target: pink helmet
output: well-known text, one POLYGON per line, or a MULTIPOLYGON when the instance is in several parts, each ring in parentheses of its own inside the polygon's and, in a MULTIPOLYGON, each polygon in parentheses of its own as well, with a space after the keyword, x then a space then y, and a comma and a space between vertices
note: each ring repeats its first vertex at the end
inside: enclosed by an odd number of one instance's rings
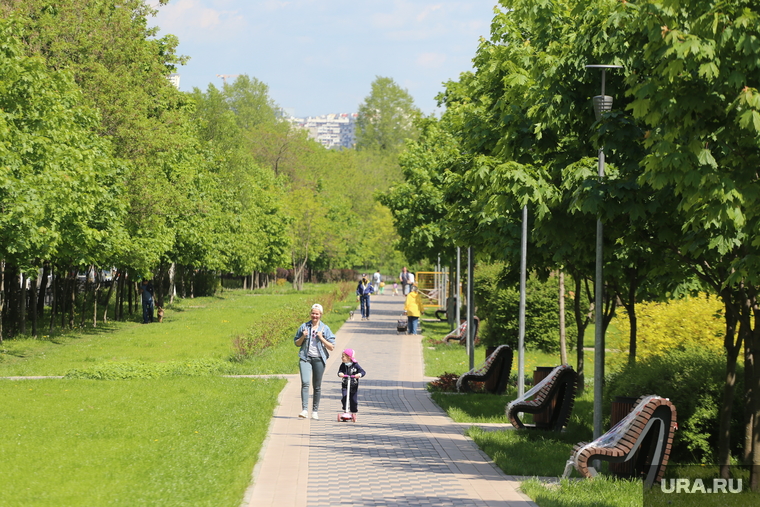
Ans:
POLYGON ((349 358, 352 362, 355 362, 355 351, 352 349, 348 348, 343 350, 343 354, 344 352, 349 358))

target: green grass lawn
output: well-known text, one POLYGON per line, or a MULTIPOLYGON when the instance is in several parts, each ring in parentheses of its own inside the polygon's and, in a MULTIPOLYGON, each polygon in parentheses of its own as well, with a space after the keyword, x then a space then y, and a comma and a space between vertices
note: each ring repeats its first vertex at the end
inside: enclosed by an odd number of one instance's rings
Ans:
MULTIPOLYGON (((592 440, 593 390, 590 386, 594 370, 594 353, 587 350, 584 354, 586 389, 576 399, 572 415, 565 431, 561 434, 539 431, 506 429, 501 431, 485 430, 472 425, 465 433, 508 475, 550 477, 560 477, 574 445, 579 442, 592 440)), ((557 484, 549 484, 533 479, 523 482, 521 488, 541 507, 580 506, 641 507, 643 500, 641 482, 601 476, 599 480, 590 481, 564 480, 557 484)), ((516 397, 517 357, 515 353, 512 368, 512 378, 506 394, 501 396, 474 393, 460 394, 432 392, 432 398, 454 421, 468 423, 501 423, 511 428, 505 414, 506 405, 516 397)), ((427 376, 437 377, 446 372, 461 374, 470 369, 470 359, 464 347, 456 343, 446 344, 435 343, 450 330, 445 322, 425 322, 423 346, 427 376)), ((533 372, 537 366, 555 366, 560 364, 559 354, 547 354, 540 351, 527 350, 524 359, 526 385, 532 382, 533 372)), ((485 359, 485 347, 475 347, 474 367, 478 367, 485 359)), ((576 352, 568 350, 568 362, 576 368, 576 352)), ((606 360, 614 362, 616 353, 607 351, 606 360)), ((601 472, 607 472, 607 464, 603 461, 601 472)), ((526 415, 525 419, 529 424, 531 415, 526 415)), ((570 477, 578 477, 577 471, 570 477)))
MULTIPOLYGON (((426 339, 423 345, 423 351, 425 363, 425 375, 431 377, 437 377, 447 372, 461 374, 470 370, 470 360, 465 347, 456 342, 444 343, 437 343, 450 331, 446 322, 424 322, 423 334, 426 339)), ((528 350, 525 355, 524 362, 524 371, 527 379, 525 383, 532 383, 533 373, 536 367, 543 366, 557 366, 561 364, 559 353, 551 354, 536 350, 528 350)), ((594 368, 594 351, 584 351, 584 370, 586 382, 593 380, 594 368)), ((474 350, 474 366, 477 367, 485 361, 485 346, 476 346, 474 350)), ((568 350, 568 363, 577 370, 577 355, 575 350, 568 350)), ((512 366, 513 381, 516 382, 518 367, 518 355, 515 351, 512 366)), ((617 352, 608 352, 606 357, 609 361, 617 352)))
POLYGON ((102 505, 221 506, 238 507, 247 487, 279 393, 286 381, 280 379, 260 380, 208 377, 171 377, 160 379, 119 381, 68 380, 2 381, 0 385, 3 409, 0 413, 0 454, 3 464, 3 486, 0 490, 0 506, 98 506, 102 505))
MULTIPOLYGON (((99 506, 103 505, 198 506, 240 506, 284 381, 219 377, 219 364, 225 373, 297 373, 298 364, 292 339, 296 328, 286 330, 277 344, 241 362, 230 361, 233 337, 247 332, 258 319, 287 305, 303 306, 303 321, 308 320, 310 304, 336 288, 332 285, 309 286, 301 293, 279 289, 258 293, 240 290, 226 291, 217 297, 182 300, 167 310, 164 323, 144 325, 136 322, 119 322, 39 340, 7 339, 0 348, 0 376, 35 375, 61 375, 75 371, 102 371, 158 377, 127 380, 54 379, 32 380, 0 380, 0 397, 4 403, 0 416, 0 464, 4 473, 0 497, 1 506, 99 506)), ((349 303, 339 303, 322 319, 336 332, 346 320, 349 303)))
MULTIPOLYGON (((234 337, 247 331, 255 321, 267 313, 288 305, 301 304, 304 308, 304 321, 308 320, 309 302, 326 288, 308 286, 306 291, 268 294, 239 290, 227 290, 219 296, 180 300, 166 309, 163 323, 144 324, 137 322, 114 322, 56 336, 50 339, 33 339, 27 338, 6 340, 0 348, 0 376, 63 375, 69 370, 89 367, 96 363, 133 361, 156 362, 196 359, 213 359, 226 360, 231 357, 234 337)), ((268 373, 292 373, 297 365, 277 371, 273 365, 285 358, 277 354, 272 365, 266 359, 273 354, 268 350, 262 357, 236 366, 237 373, 258 374, 263 368, 268 373)), ((335 312, 325 316, 324 320, 335 331, 345 320, 346 311, 338 305, 335 312)))

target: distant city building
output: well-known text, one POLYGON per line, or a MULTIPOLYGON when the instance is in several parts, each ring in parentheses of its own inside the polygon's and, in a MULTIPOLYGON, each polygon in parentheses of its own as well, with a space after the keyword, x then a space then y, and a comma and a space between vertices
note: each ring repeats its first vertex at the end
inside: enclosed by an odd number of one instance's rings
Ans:
POLYGON ((171 83, 173 85, 178 89, 180 88, 180 74, 174 73, 173 73, 168 76, 168 79, 171 83))
POLYGON ((304 118, 290 118, 291 123, 296 126, 307 130, 310 138, 314 139, 328 149, 353 148, 356 142, 356 136, 355 134, 357 113, 341 113, 339 114, 331 114, 304 118))

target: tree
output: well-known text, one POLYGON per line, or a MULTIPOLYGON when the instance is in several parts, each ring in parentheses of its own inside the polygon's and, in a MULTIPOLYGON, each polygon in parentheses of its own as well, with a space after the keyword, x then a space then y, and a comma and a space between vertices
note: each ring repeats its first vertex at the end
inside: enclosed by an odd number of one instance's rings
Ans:
POLYGON ((633 36, 640 40, 641 50, 625 82, 634 99, 630 107, 634 116, 646 126, 647 136, 643 143, 648 151, 641 163, 643 170, 642 180, 656 189, 671 188, 677 198, 683 233, 675 238, 672 247, 696 275, 720 294, 726 306, 727 328, 725 343, 728 357, 726 386, 720 420, 720 461, 724 474, 728 474, 731 409, 735 379, 735 363, 743 341, 745 352, 745 384, 748 403, 745 457, 751 466, 750 486, 754 491, 760 489, 760 369, 756 352, 760 347, 760 311, 757 302, 760 266, 756 232, 760 227, 760 210, 756 169, 760 160, 760 95, 753 85, 760 80, 756 51, 760 48, 759 11, 756 4, 741 0, 720 3, 689 1, 674 6, 666 2, 649 2, 639 8, 619 8, 616 13, 627 28, 627 37, 633 36))
MULTIPOLYGON (((48 70, 42 58, 24 56, 22 44, 15 35, 20 31, 17 23, 4 21, 0 23, 0 89, 0 165, 3 169, 0 178, 0 258, 4 273, 27 274, 34 280, 44 259, 63 258, 71 265, 98 263, 117 252, 125 237, 123 226, 125 214, 118 180, 124 168, 112 158, 112 147, 108 140, 92 135, 92 127, 98 123, 98 114, 86 106, 81 92, 68 72, 48 70)), ((2 310, 7 302, 0 293, 0 324, 3 318, 2 310)), ((22 310, 18 316, 23 331, 26 315, 22 310)), ((38 310, 34 304, 31 313, 36 317, 38 310)))
POLYGON ((377 195, 378 201, 389 209, 393 218, 394 226, 400 237, 396 246, 410 263, 418 262, 424 260, 435 262, 439 254, 452 250, 452 244, 445 232, 446 224, 445 218, 447 210, 443 201, 443 183, 445 172, 456 160, 458 153, 456 141, 452 135, 433 118, 419 119, 417 124, 420 134, 417 140, 409 142, 406 149, 400 155, 400 164, 404 178, 403 182, 391 186, 388 190, 377 195))
POLYGON ((406 89, 402 88, 391 78, 377 76, 371 85, 371 92, 359 106, 357 122, 357 150, 377 150, 385 152, 396 152, 402 148, 405 139, 415 137, 416 131, 414 121, 421 116, 421 112, 414 104, 413 99, 406 89))

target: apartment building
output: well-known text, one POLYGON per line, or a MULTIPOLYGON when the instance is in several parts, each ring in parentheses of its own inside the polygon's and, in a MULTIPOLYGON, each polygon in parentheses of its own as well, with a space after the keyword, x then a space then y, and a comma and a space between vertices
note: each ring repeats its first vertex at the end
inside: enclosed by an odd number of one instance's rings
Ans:
POLYGON ((340 113, 338 114, 330 114, 305 118, 306 119, 291 118, 291 122, 295 125, 308 131, 310 137, 329 149, 353 148, 356 141, 355 133, 357 113, 340 113))

